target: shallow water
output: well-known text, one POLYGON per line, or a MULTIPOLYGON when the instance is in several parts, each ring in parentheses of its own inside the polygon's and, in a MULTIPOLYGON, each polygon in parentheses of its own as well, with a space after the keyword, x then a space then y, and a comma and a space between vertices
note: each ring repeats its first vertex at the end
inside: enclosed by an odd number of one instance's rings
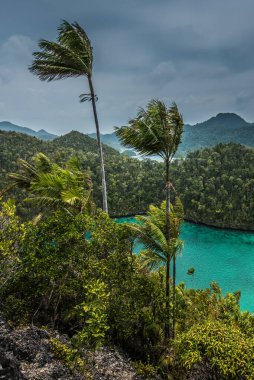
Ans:
MULTIPOLYGON (((241 306, 242 310, 254 311, 254 233, 217 229, 185 222, 182 228, 181 238, 184 242, 184 248, 182 254, 177 260, 177 282, 184 281, 188 287, 197 288, 208 288, 211 281, 216 281, 222 289, 224 294, 227 292, 241 291, 241 306), (187 275, 187 272, 190 267, 195 267, 195 272, 193 276, 187 275)), ((118 222, 130 222, 136 220, 133 218, 120 218, 118 222)), ((143 246, 137 245, 134 252, 138 253, 143 246)))

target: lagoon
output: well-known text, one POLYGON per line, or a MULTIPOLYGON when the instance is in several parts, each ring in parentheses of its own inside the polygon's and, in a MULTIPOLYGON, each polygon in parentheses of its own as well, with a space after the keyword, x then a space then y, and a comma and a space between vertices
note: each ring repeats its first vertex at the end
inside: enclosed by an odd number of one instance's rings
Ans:
MULTIPOLYGON (((209 285, 212 281, 216 281, 222 289, 223 293, 232 292, 239 290, 241 291, 241 299, 240 304, 242 310, 247 310, 254 313, 254 233, 220 229, 185 222, 183 226, 180 238, 184 241, 184 248, 182 254, 177 260, 177 282, 185 282, 187 287, 196 289, 209 287, 209 285), (195 267, 195 272, 193 276, 187 275, 187 272, 190 267, 195 267)), ((122 218, 118 219, 119 223, 136 221, 134 218, 122 218)), ((135 252, 138 253, 142 249, 142 245, 136 245, 135 252)))

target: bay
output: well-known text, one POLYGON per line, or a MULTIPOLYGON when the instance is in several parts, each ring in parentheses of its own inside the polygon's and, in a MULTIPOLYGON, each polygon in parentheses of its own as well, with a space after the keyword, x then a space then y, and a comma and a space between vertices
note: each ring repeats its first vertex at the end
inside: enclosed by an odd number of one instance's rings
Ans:
MULTIPOLYGON (((182 228, 180 237, 184 242, 184 248, 182 254, 177 260, 177 283, 184 281, 188 288, 207 288, 212 281, 216 281, 222 289, 224 295, 228 292, 241 291, 241 298, 240 305, 242 310, 247 310, 254 313, 254 233, 221 229, 217 229, 201 225, 185 222, 182 228), (194 275, 188 275, 187 272, 190 267, 194 267, 195 271, 194 275)), ((118 222, 123 223, 135 222, 135 218, 119 218, 118 222)), ((139 253, 143 246, 139 244, 135 246, 135 253, 139 253)))

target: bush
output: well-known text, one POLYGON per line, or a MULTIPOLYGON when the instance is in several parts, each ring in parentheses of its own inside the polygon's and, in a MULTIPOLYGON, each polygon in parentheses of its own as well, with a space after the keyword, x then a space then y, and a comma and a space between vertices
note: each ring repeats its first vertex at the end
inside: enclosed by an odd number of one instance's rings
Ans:
POLYGON ((226 379, 234 379, 243 378, 247 380, 254 380, 254 341, 253 337, 249 337, 240 330, 240 328, 233 324, 226 324, 220 321, 208 320, 204 322, 193 326, 186 332, 180 335, 175 342, 176 354, 181 365, 184 369, 189 370, 196 364, 207 360, 212 368, 216 370, 226 379))

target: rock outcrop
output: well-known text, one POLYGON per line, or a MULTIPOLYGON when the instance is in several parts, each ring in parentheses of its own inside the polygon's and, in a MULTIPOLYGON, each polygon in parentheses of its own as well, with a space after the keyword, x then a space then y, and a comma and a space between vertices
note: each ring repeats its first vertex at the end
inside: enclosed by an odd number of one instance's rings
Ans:
MULTIPOLYGON (((87 376, 71 370, 60 360, 55 357, 51 349, 50 339, 56 336, 56 334, 34 327, 28 327, 16 329, 10 327, 0 315, 0 380, 51 380, 55 379, 62 380, 82 380, 87 379, 87 376)), ((94 353, 86 351, 86 356, 89 371, 93 380, 137 380, 139 379, 131 365, 129 360, 115 349, 103 348, 94 353)), ((57 336, 64 341, 64 337, 57 336)))

